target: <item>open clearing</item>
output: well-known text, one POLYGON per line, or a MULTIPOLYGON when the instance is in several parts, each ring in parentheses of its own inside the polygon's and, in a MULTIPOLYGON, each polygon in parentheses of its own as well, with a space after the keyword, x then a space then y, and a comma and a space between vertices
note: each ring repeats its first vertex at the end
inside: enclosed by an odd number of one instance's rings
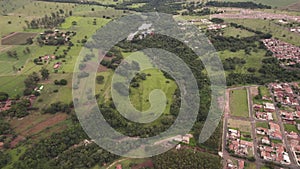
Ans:
POLYGON ((260 127, 268 129, 269 128, 269 124, 266 122, 256 122, 256 127, 260 127))
POLYGON ((243 37, 247 37, 255 35, 254 33, 241 29, 236 28, 232 27, 227 27, 224 30, 224 32, 223 36, 228 37, 232 36, 233 37, 238 37, 242 38, 243 37))
POLYGON ((250 121, 238 120, 229 118, 228 121, 228 128, 239 129, 240 131, 250 133, 251 131, 251 125, 250 121))
POLYGON ((300 132, 297 128, 296 125, 288 124, 284 124, 284 127, 287 132, 293 132, 300 133, 300 132))
POLYGON ((244 117, 249 117, 248 108, 247 93, 245 89, 241 89, 239 90, 231 90, 230 93, 230 109, 231 115, 235 116, 244 117))
POLYGON ((266 33, 269 33, 273 35, 273 38, 277 38, 280 40, 290 43, 294 45, 300 45, 300 37, 297 33, 293 33, 289 31, 290 30, 286 28, 277 24, 276 25, 277 20, 271 21, 273 20, 254 19, 224 19, 225 21, 229 23, 231 22, 239 24, 252 29, 266 33))
POLYGON ((300 2, 299 1, 297 2, 292 4, 284 7, 281 8, 284 9, 295 11, 300 11, 300 2))
POLYGON ((142 111, 148 110, 150 107, 149 99, 149 95, 153 89, 160 89, 165 93, 167 100, 167 106, 164 112, 165 113, 169 113, 171 104, 173 99, 172 100, 175 91, 177 87, 175 82, 170 80, 166 79, 161 71, 156 69, 148 69, 150 70, 143 71, 143 73, 150 74, 151 74, 151 76, 147 76, 147 78, 145 81, 141 81, 140 83, 140 87, 138 88, 131 88, 132 93, 130 96, 132 104, 139 110, 142 111))
POLYGON ((238 73, 246 74, 244 73, 250 73, 246 70, 249 68, 255 68, 256 71, 255 74, 258 74, 258 70, 261 68, 262 64, 260 64, 265 57, 265 51, 260 49, 256 52, 251 51, 251 55, 246 55, 245 57, 245 52, 242 50, 240 50, 236 52, 232 52, 228 50, 218 52, 218 54, 222 60, 226 60, 225 59, 237 57, 243 59, 247 62, 243 65, 236 65, 236 66, 235 70, 230 70, 226 71, 226 75, 227 74, 231 72, 238 73))
POLYGON ((27 40, 29 38, 33 38, 38 34, 36 33, 19 32, 15 33, 6 37, 2 38, 1 43, 3 45, 23 45, 27 43, 26 39, 27 40))
POLYGON ((259 89, 260 93, 262 96, 266 96, 270 97, 271 95, 268 88, 265 86, 260 86, 259 89))
POLYGON ((23 92, 23 91, 25 88, 24 81, 26 77, 27 76, 18 75, 20 76, 0 76, 0 80, 1 92, 5 92, 9 94, 9 96, 13 98, 17 95, 22 96, 23 92))
POLYGON ((45 108, 56 102, 60 102, 68 104, 72 101, 72 74, 51 74, 48 80, 46 81, 41 81, 41 82, 44 87, 45 88, 41 91, 41 95, 38 98, 38 99, 34 104, 35 107, 39 107, 40 109, 45 108), (60 80, 63 79, 67 80, 68 84, 66 86, 62 86, 56 85, 54 83, 55 80, 60 80))

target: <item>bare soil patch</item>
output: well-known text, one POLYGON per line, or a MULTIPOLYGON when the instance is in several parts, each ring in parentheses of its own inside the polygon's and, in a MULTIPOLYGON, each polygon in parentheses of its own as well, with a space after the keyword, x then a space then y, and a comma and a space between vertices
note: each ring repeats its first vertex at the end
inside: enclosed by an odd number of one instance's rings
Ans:
POLYGON ((258 87, 256 86, 254 87, 250 87, 250 92, 253 97, 258 95, 259 94, 258 87))
POLYGON ((54 126, 56 124, 60 123, 62 121, 66 120, 67 116, 68 115, 64 114, 58 113, 60 114, 56 114, 54 117, 47 119, 47 120, 40 123, 30 129, 25 131, 25 132, 22 133, 22 135, 26 135, 25 136, 34 134, 39 132, 47 128, 48 127, 54 126))

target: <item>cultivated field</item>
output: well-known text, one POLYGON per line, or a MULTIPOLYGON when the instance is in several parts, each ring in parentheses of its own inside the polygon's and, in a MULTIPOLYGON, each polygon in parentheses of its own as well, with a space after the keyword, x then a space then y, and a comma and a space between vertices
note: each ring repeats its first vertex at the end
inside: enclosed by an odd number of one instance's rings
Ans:
POLYGON ((24 81, 26 77, 27 76, 20 75, 16 75, 18 76, 0 76, 0 81, 1 91, 6 92, 13 98, 17 95, 22 96, 23 92, 24 88, 25 89, 24 85, 24 81))
POLYGON ((249 117, 248 108, 247 93, 245 89, 240 89, 242 90, 234 90, 230 91, 230 111, 232 116, 247 117, 249 117))
POLYGON ((7 36, 3 38, 2 37, 1 44, 4 45, 23 45, 27 43, 26 39, 27 40, 29 38, 33 38, 38 34, 36 33, 32 33, 22 32, 18 32, 7 36))

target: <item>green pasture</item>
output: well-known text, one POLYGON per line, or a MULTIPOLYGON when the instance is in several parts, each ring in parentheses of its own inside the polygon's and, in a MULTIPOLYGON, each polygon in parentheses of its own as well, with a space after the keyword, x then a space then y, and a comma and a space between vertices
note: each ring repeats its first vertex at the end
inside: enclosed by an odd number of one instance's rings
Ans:
POLYGON ((231 90, 230 93, 230 109, 231 115, 235 116, 244 117, 249 117, 248 107, 247 94, 246 90, 244 89, 240 89, 242 90, 231 90))

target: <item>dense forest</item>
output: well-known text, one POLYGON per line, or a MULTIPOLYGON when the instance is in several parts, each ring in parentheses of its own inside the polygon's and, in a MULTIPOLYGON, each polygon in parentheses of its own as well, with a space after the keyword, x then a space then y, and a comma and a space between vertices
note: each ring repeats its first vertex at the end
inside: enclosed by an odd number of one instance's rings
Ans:
POLYGON ((18 162, 14 163, 14 168, 30 169, 34 168, 39 169, 59 169, 78 168, 87 169, 98 164, 101 166, 106 163, 110 163, 119 157, 110 153, 100 148, 97 144, 90 142, 85 144, 82 140, 89 139, 88 137, 82 129, 75 117, 73 117, 74 121, 73 127, 62 132, 61 133, 53 134, 50 138, 44 139, 34 144, 31 148, 27 149, 25 153, 21 156, 18 162))
POLYGON ((183 149, 181 150, 175 150, 169 151, 163 154, 153 157, 154 167, 154 168, 159 169, 173 168, 180 169, 207 169, 211 168, 212 169, 216 169, 221 168, 221 165, 219 157, 208 153, 198 152, 195 150, 187 149, 183 149))

